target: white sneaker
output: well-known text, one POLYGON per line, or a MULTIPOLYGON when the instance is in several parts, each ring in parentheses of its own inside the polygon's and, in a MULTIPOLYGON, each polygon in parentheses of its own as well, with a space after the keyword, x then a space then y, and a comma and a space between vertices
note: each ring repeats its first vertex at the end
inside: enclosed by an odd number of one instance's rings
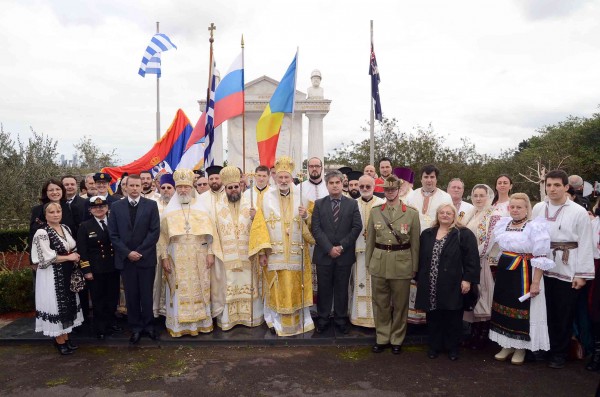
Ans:
POLYGON ((511 364, 518 365, 522 365, 524 362, 526 351, 525 349, 516 349, 511 360, 511 364))
POLYGON ((513 348, 503 348, 500 352, 495 355, 494 358, 499 361, 506 361, 515 351, 515 349, 513 348))

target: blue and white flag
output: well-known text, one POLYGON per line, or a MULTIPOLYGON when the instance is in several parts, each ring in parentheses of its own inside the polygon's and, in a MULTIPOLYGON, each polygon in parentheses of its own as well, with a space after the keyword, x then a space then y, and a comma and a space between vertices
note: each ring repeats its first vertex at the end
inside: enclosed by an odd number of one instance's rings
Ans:
POLYGON ((211 83, 209 97, 206 105, 205 138, 204 163, 205 168, 214 165, 214 157, 212 153, 212 147, 214 140, 214 105, 215 101, 216 79, 215 74, 216 64, 213 58, 213 64, 211 76, 211 83))
POLYGON ((152 38, 149 45, 148 45, 144 54, 138 74, 145 78, 145 73, 157 74, 159 78, 161 74, 161 64, 160 55, 161 53, 170 49, 177 48, 165 34, 157 33, 152 38))

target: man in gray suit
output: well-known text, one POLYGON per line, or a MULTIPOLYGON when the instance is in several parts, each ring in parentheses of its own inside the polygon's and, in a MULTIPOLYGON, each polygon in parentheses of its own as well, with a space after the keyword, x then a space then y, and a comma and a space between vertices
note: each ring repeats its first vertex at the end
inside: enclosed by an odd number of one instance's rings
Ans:
POLYGON ((352 266, 356 260, 355 253, 355 243, 363 227, 357 202, 342 195, 342 173, 338 171, 331 171, 325 177, 329 196, 316 200, 311 220, 311 230, 316 243, 313 255, 313 261, 316 265, 318 289, 317 304, 318 317, 316 331, 321 334, 328 326, 332 303, 334 307, 334 321, 339 330, 344 334, 349 333, 348 322, 348 289, 352 266))

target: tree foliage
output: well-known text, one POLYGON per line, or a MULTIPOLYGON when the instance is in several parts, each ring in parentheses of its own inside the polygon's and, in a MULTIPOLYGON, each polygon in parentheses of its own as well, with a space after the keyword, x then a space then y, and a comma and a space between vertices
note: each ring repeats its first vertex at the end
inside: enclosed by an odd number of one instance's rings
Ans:
MULTIPOLYGON (((462 138, 462 145, 456 149, 448 147, 445 137, 435 132, 430 124, 427 128, 416 127, 410 132, 402 131, 398 128, 396 119, 384 119, 380 131, 375 134, 375 160, 385 156, 391 158, 394 166, 406 166, 414 170, 416 174, 415 186, 420 187, 418 171, 424 164, 434 164, 442 171, 438 181, 438 186, 445 188, 449 180, 458 176, 466 183, 465 197, 469 194, 471 187, 478 183, 485 183, 493 187, 497 176, 505 173, 512 177, 514 185, 513 191, 525 192, 535 201, 540 199, 539 185, 531 182, 519 174, 533 177, 538 175, 533 172, 539 164, 550 170, 559 166, 570 174, 578 174, 591 183, 599 179, 600 161, 600 112, 589 118, 570 116, 559 123, 541 128, 531 137, 522 141, 513 149, 503 150, 497 157, 478 153, 474 144, 466 138, 462 138)), ((325 160, 329 163, 349 166, 360 171, 369 163, 369 138, 365 140, 342 145, 332 151, 325 160)), ((368 132, 368 126, 362 130, 368 132)))
POLYGON ((60 179, 62 175, 70 174, 79 177, 88 172, 100 170, 103 166, 110 166, 116 161, 115 150, 108 153, 101 152, 91 139, 86 137, 82 138, 80 142, 74 146, 83 164, 79 167, 63 167, 57 162, 58 152, 57 148, 58 142, 50 137, 35 131, 31 129, 32 136, 24 142, 18 136, 15 141, 9 132, 5 131, 0 123, 0 164, 2 168, 0 175, 0 203, 0 226, 13 225, 28 225, 31 208, 39 202, 42 185, 50 178, 60 179))

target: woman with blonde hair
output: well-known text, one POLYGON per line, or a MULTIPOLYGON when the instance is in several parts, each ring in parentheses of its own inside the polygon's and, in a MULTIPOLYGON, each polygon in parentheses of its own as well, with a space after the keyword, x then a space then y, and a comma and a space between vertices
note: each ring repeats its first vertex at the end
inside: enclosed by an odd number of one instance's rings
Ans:
POLYGON ((471 324, 471 335, 464 345, 475 349, 480 349, 484 348, 488 341, 493 294, 494 282, 488 259, 489 252, 492 246, 490 243, 491 237, 497 218, 492 216, 494 212, 492 201, 494 198, 494 190, 486 184, 478 184, 473 187, 471 194, 471 198, 474 208, 467 213, 464 219, 467 227, 474 233, 477 240, 479 257, 481 266, 479 290, 479 298, 472 311, 465 311, 463 320, 471 324))
POLYGON ((511 363, 518 365, 523 364, 526 350, 536 351, 541 350, 547 351, 550 347, 546 311, 546 303, 544 293, 539 294, 543 289, 543 271, 554 267, 554 261, 547 258, 550 248, 550 237, 548 227, 544 218, 531 219, 531 206, 528 196, 522 193, 515 193, 509 198, 509 217, 500 218, 494 229, 493 238, 498 244, 501 252, 498 263, 498 268, 492 306, 490 340, 497 342, 503 349, 494 356, 496 360, 505 361, 512 355, 511 363))
POLYGON ((69 334, 74 327, 81 325, 83 317, 77 293, 71 291, 71 275, 73 271, 75 262, 79 262, 79 255, 76 251, 76 244, 69 227, 61 223, 62 215, 61 203, 55 202, 48 202, 43 207, 43 213, 46 221, 44 225, 35 232, 32 243, 31 256, 32 263, 37 266, 35 293, 36 315, 35 331, 54 338, 54 343, 61 355, 72 354, 76 347, 69 338, 69 334))
POLYGON ((431 228, 425 229, 420 237, 418 284, 415 307, 426 312, 427 325, 429 337, 428 357, 434 360, 442 349, 446 348, 450 360, 454 361, 458 359, 458 349, 462 328, 464 297, 479 280, 479 262, 476 239, 472 231, 461 225, 457 220, 457 214, 454 205, 450 203, 441 205, 437 208, 436 216, 431 228))

